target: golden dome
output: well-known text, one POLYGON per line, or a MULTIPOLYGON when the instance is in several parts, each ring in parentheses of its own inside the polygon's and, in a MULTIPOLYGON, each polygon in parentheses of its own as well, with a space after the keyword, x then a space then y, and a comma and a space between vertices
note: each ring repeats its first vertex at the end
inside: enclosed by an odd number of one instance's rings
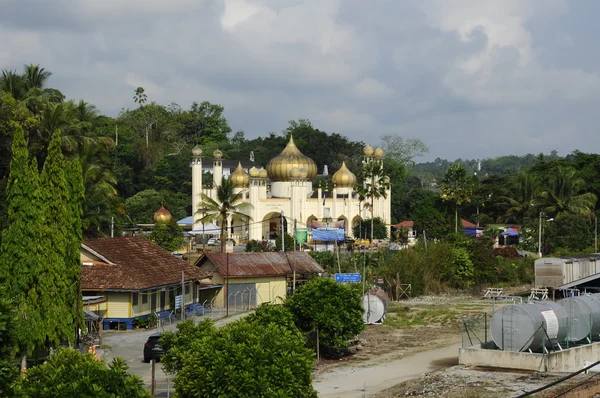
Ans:
POLYGON ((375 149, 373 155, 378 159, 382 159, 384 155, 384 153, 382 149, 378 147, 378 148, 375 149))
POLYGON ((250 176, 249 175, 243 168, 240 161, 239 163, 238 161, 238 165, 236 169, 229 177, 235 187, 247 187, 248 185, 250 176))
POLYGON ((213 153, 213 157, 218 160, 219 159, 221 159, 223 154, 221 153, 223 152, 218 149, 216 149, 213 153))
POLYGON ((389 176, 385 176, 383 177, 383 181, 385 184, 389 184, 390 182, 391 181, 389 176))
POLYGON ((259 169, 254 166, 253 167, 249 169, 249 173, 250 177, 255 178, 259 176, 259 169))
POLYGON ((161 205, 160 209, 158 209, 155 213, 153 217, 153 220, 157 223, 167 223, 171 221, 172 217, 171 213, 162 205, 161 205))
POLYGON ((267 168, 268 175, 272 181, 290 181, 290 171, 295 168, 304 169, 307 171, 307 178, 312 180, 316 177, 317 171, 316 163, 311 159, 301 153, 294 143, 292 135, 287 145, 279 155, 269 161, 267 168))
POLYGON ((374 151, 373 147, 370 145, 366 145, 363 150, 363 154, 368 157, 372 156, 374 151))
POLYGON ((267 178, 268 175, 267 170, 265 170, 262 166, 258 171, 258 177, 261 178, 267 178))
POLYGON ((301 177, 303 169, 299 168, 294 168, 290 170, 290 177, 293 178, 297 179, 301 177))
POLYGON ((192 149, 192 153, 194 157, 200 157, 202 154, 202 150, 200 146, 198 145, 197 145, 192 149))
POLYGON ((356 177, 347 167, 343 161, 341 168, 337 172, 333 174, 332 178, 332 182, 336 187, 340 188, 353 187, 356 183, 356 177))

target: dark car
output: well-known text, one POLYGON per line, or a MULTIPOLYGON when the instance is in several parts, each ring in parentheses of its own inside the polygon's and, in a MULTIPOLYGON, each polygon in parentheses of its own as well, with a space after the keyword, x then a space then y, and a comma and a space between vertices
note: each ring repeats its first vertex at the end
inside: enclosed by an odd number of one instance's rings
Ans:
POLYGON ((155 333, 150 335, 148 339, 144 345, 144 352, 143 350, 144 358, 144 362, 149 362, 153 359, 159 361, 161 356, 165 353, 164 348, 160 345, 159 341, 162 335, 161 333, 155 333))

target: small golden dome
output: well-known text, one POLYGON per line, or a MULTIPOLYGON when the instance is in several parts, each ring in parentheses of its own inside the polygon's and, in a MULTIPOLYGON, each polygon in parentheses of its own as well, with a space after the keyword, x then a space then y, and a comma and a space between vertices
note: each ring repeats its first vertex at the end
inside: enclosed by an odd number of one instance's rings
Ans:
POLYGON ((363 150, 363 154, 368 157, 372 156, 374 152, 374 150, 372 146, 370 145, 366 145, 363 150))
POLYGON ((268 172, 262 167, 261 167, 258 172, 258 177, 261 178, 267 178, 268 176, 268 172))
POLYGON ((153 220, 157 223, 167 223, 171 221, 172 217, 171 213, 162 205, 161 206, 155 213, 153 217, 153 220))
POLYGON ((202 154, 202 150, 200 146, 198 145, 196 145, 192 150, 192 155, 195 157, 200 157, 202 154))
POLYGON ((308 171, 304 169, 301 169, 300 178, 305 179, 306 179, 308 175, 308 171))
POLYGON ((254 178, 258 177, 259 173, 259 169, 254 166, 249 169, 249 175, 254 178))
POLYGON ((391 181, 389 176, 384 176, 383 178, 383 182, 387 184, 391 183, 389 182, 391 181))
POLYGON ((218 160, 222 158, 223 152, 218 149, 216 149, 213 153, 213 157, 218 160))
POLYGON ((356 183, 356 177, 347 167, 343 161, 341 168, 337 172, 333 174, 332 178, 332 182, 336 187, 340 188, 353 187, 356 183))
POLYGON ((249 175, 243 168, 240 161, 239 163, 238 161, 238 165, 236 169, 229 177, 235 187, 247 187, 249 182, 249 175))
POLYGON ((291 170, 295 168, 304 169, 307 171, 307 179, 315 179, 317 172, 317 167, 314 161, 301 153, 294 143, 292 135, 290 139, 287 145, 279 155, 269 161, 267 168, 268 175, 272 181, 289 181, 291 176, 290 175, 291 170))
POLYGON ((378 147, 378 148, 375 149, 373 154, 375 158, 380 159, 382 159, 384 155, 384 153, 382 149, 378 147))

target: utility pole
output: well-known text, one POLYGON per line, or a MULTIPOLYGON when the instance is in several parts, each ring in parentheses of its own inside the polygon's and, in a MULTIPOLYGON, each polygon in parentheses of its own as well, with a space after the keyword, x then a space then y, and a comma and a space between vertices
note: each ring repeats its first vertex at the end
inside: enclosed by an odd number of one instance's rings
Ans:
POLYGON ((541 257, 542 257, 542 246, 541 248, 542 242, 542 219, 543 213, 544 212, 540 211, 539 216, 539 225, 538 244, 538 256, 541 257))
POLYGON ((595 253, 598 253, 597 239, 598 225, 597 219, 597 215, 595 215, 595 225, 594 242, 594 249, 595 253))
POLYGON ((282 252, 285 252, 285 244, 284 246, 285 237, 284 218, 284 212, 282 209, 281 214, 281 235, 282 233, 281 248, 282 252))
POLYGON ((298 250, 296 248, 296 237, 297 225, 297 221, 294 217, 294 251, 298 250))
POLYGON ((114 216, 112 216, 111 219, 111 238, 115 237, 114 236, 114 216))
POLYGON ((185 318, 185 289, 184 276, 184 272, 182 269, 182 278, 181 282, 182 292, 181 298, 182 296, 181 303, 181 319, 184 320, 185 318))
POLYGON ((226 302, 226 316, 230 315, 229 314, 229 294, 228 290, 229 284, 228 278, 229 270, 229 253, 226 253, 226 281, 225 279, 226 287, 226 294, 225 298, 226 302))

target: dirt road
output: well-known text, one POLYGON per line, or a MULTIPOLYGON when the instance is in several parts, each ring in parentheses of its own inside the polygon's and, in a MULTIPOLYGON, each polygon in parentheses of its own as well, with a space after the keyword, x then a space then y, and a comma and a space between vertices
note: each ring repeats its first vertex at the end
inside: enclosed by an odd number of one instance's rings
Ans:
POLYGON ((453 345, 444 348, 421 352, 402 359, 384 360, 380 363, 360 364, 331 369, 316 374, 313 385, 321 398, 332 398, 336 397, 355 398, 369 397, 375 394, 405 381, 420 377, 424 373, 453 365, 457 362, 458 350, 458 345, 453 345))

